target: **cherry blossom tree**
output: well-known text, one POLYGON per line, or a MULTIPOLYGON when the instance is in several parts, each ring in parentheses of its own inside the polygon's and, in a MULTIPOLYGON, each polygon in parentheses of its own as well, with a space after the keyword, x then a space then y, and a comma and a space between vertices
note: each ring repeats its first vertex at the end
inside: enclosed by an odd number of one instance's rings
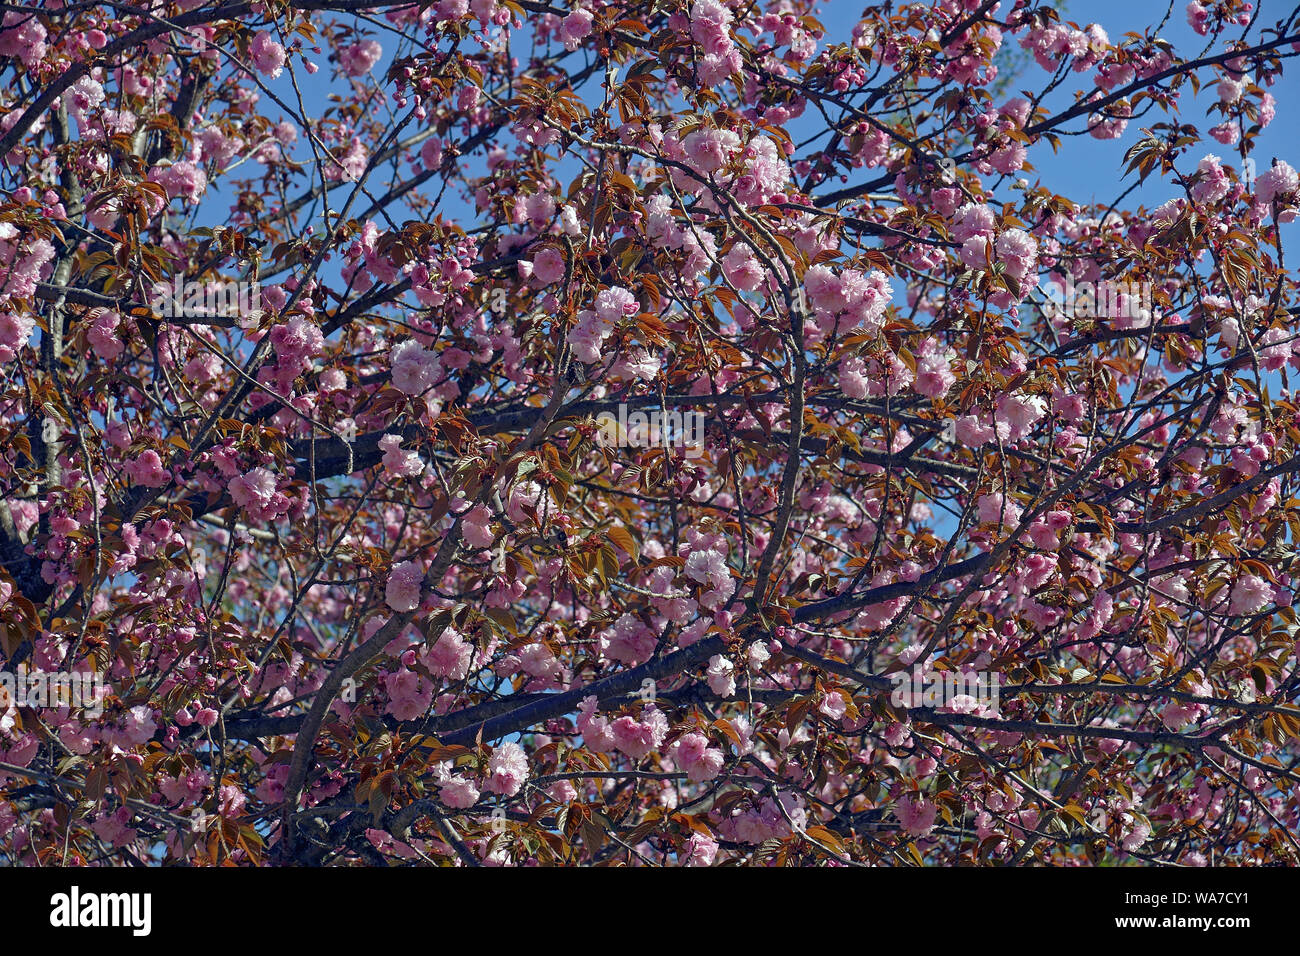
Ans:
POLYGON ((1260 150, 1286 64, 1300 52, 1300 12, 1283 3, 1193 2, 1119 36, 1034 0, 955 0, 818 7, 807 0, 563 0, 159 0, 143 3, 14 0, 0 8, 0 654, 16 688, 70 673, 102 677, 102 693, 0 698, 0 858, 26 864, 847 865, 1299 862, 1297 622, 1290 603, 1300 522, 1297 289, 1284 240, 1300 206, 1296 169, 1260 150), (1061 196, 1040 164, 1097 140, 1117 171, 1091 196, 1061 196), (1163 37, 1186 22, 1199 46, 1181 50, 1163 37))

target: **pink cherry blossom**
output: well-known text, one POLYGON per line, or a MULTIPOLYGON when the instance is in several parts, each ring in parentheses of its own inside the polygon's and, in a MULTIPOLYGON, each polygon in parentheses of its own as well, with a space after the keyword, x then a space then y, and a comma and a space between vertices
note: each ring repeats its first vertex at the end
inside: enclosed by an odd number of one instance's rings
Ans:
POLYGON ((272 79, 279 77, 284 67, 286 56, 284 48, 266 31, 259 31, 253 37, 249 44, 249 55, 254 68, 259 72, 272 79))
POLYGON ((404 612, 415 610, 419 606, 421 587, 424 571, 419 562, 413 561, 406 561, 395 566, 390 573, 385 588, 385 599, 388 606, 395 611, 404 612))

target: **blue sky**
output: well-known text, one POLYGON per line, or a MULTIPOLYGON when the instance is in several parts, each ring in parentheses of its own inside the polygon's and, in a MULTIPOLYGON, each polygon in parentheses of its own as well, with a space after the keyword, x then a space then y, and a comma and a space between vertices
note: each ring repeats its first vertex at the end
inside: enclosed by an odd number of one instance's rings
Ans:
MULTIPOLYGON (((1141 123, 1131 123, 1120 140, 1100 141, 1088 136, 1070 138, 1055 156, 1048 147, 1031 151, 1031 160, 1038 168, 1038 175, 1057 192, 1079 201, 1109 201, 1134 180, 1129 176, 1117 190, 1123 170, 1123 152, 1142 137, 1141 123)), ((1065 6, 1063 18, 1083 26, 1096 21, 1116 43, 1126 31, 1140 32, 1159 21, 1168 5, 1154 0, 1074 0, 1065 6)), ((1277 118, 1261 133, 1253 156, 1259 173, 1267 169, 1275 156, 1296 165, 1300 162, 1295 97, 1300 91, 1300 79, 1294 72, 1300 64, 1292 66, 1270 91, 1278 101, 1277 118)), ((1161 33, 1185 59, 1199 53, 1207 41, 1193 32, 1186 22, 1183 2, 1175 2, 1174 11, 1161 33)), ((1208 83, 1194 99, 1188 86, 1175 121, 1194 124, 1203 134, 1221 118, 1209 118, 1204 108, 1217 100, 1213 83, 1208 83)), ((1208 140, 1188 154, 1179 166, 1190 170, 1205 153, 1217 153, 1227 165, 1240 166, 1231 148, 1208 140)), ((1177 187, 1153 177, 1136 194, 1149 206, 1157 205, 1178 194, 1177 187)), ((1280 19, 1292 9, 1293 3, 1262 0, 1261 22, 1280 19)), ((1092 73, 1073 74, 1060 92, 1073 93, 1088 81, 1092 73)), ((1025 66, 1026 78, 1039 86, 1048 75, 1032 61, 1025 66)), ((1165 115, 1152 113, 1143 122, 1150 123, 1166 121, 1165 115)), ((1284 229, 1294 240, 1299 226, 1284 229)), ((1221 43, 1212 53, 1222 51, 1221 43)))
MULTIPOLYGON (((1043 142, 1030 150, 1029 160, 1037 169, 1027 177, 1040 180, 1053 191, 1080 202, 1111 201, 1134 181, 1134 176, 1123 177, 1123 152, 1142 137, 1141 124, 1166 120, 1165 114, 1154 112, 1131 124, 1119 140, 1098 141, 1086 135, 1065 138, 1058 154, 1043 142)), ((1165 0, 1072 0, 1058 5, 1063 19, 1084 26, 1097 21, 1115 42, 1128 31, 1140 32, 1161 20, 1170 8, 1165 0)), ((1300 167, 1296 94, 1300 89, 1300 81, 1293 73, 1284 76, 1271 91, 1278 102, 1277 118, 1261 135, 1253 157, 1261 173, 1276 155, 1300 167)), ((827 43, 847 39, 864 6, 861 0, 831 0, 821 6, 820 18, 827 29, 827 43)), ((1177 0, 1161 33, 1185 57, 1199 54, 1207 43, 1187 26, 1183 0, 1177 0)), ((1016 39, 1008 38, 1002 51, 1012 53, 1020 71, 1006 93, 1007 99, 1020 90, 1040 90, 1050 76, 1023 53, 1016 39)), ((1206 116, 1205 107, 1216 99, 1212 82, 1195 99, 1187 88, 1177 120, 1195 124, 1203 133, 1218 120, 1206 116)), ((1153 177, 1124 203, 1129 209, 1141 202, 1151 208, 1177 194, 1173 185, 1153 177)), ((1077 92, 1090 87, 1092 71, 1071 74, 1044 104, 1052 110, 1069 104, 1077 92)), ((1186 154, 1182 162, 1189 171, 1205 153, 1218 153, 1227 165, 1240 166, 1232 150, 1207 139, 1206 143, 1186 154)), ((303 83, 305 102, 317 116, 328 106, 324 95, 340 85, 329 81, 303 83)), ((1291 8, 1290 0, 1262 0, 1262 24, 1283 17, 1291 8)), ((394 36, 379 34, 386 55, 374 72, 380 76, 395 49, 394 36)), ((287 74, 269 84, 279 95, 292 97, 287 74)), ((444 195, 444 203, 452 214, 469 212, 450 195, 444 195)), ((804 125, 815 120, 811 110, 797 123, 796 140, 807 134, 804 125)), ((314 79, 324 81, 329 67, 317 57, 322 69, 314 79)), ((1292 240, 1300 231, 1299 223, 1284 230, 1292 240)), ((203 210, 220 215, 220 203, 203 210)), ((334 196, 346 195, 349 186, 336 190, 334 196)), ((1072 128, 1083 129, 1082 120, 1072 128)))

